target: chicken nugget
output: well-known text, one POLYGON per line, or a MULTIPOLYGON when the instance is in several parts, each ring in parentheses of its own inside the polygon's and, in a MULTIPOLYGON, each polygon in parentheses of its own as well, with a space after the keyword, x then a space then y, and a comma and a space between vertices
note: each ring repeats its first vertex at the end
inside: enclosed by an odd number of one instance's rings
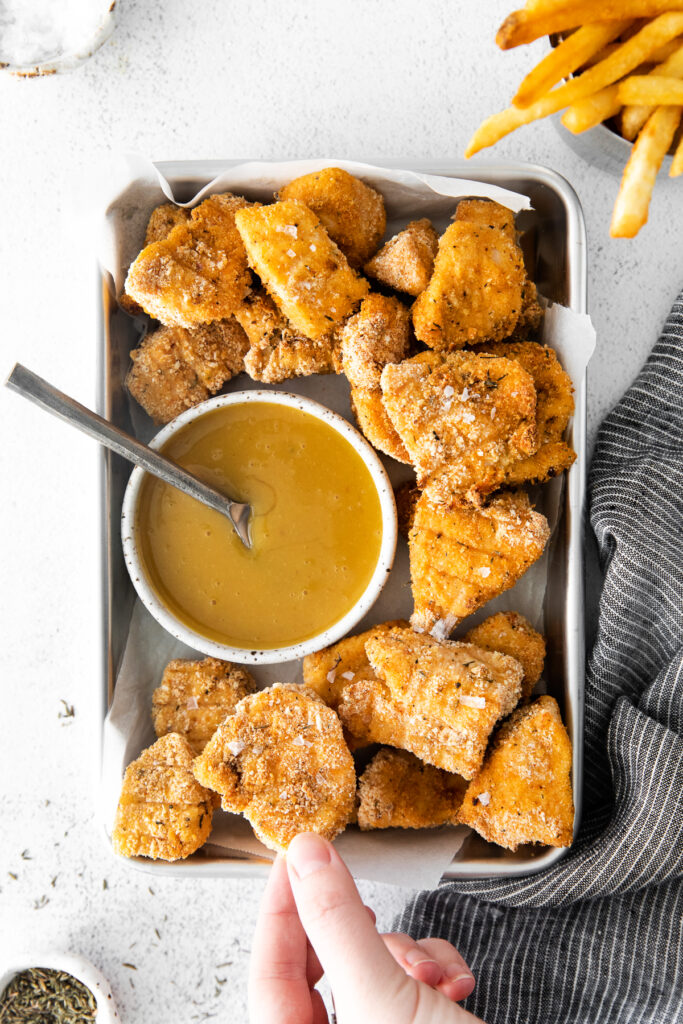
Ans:
POLYGON ((431 502, 428 492, 423 492, 416 505, 414 521, 409 537, 410 569, 415 610, 411 620, 412 626, 429 632, 441 619, 447 634, 461 620, 513 585, 542 554, 550 534, 548 523, 544 516, 534 511, 525 492, 500 492, 484 506, 476 506, 464 501, 449 508, 431 502))
POLYGON ((352 267, 360 268, 378 248, 386 228, 386 217, 383 196, 356 177, 339 168, 331 167, 299 177, 282 188, 277 195, 280 200, 297 200, 305 204, 318 218, 331 238, 347 258, 352 267))
POLYGON ((147 224, 144 245, 146 246, 152 243, 166 238, 177 225, 186 223, 191 220, 192 211, 183 207, 178 206, 174 203, 164 203, 153 209, 147 224))
POLYGON ((428 352, 384 368, 381 377, 382 398, 385 408, 416 469, 418 486, 430 487, 440 500, 448 502, 455 496, 466 493, 474 500, 500 486, 509 465, 535 452, 538 446, 536 430, 536 392, 532 378, 516 360, 469 352, 442 353, 428 352))
POLYGON ((254 291, 237 310, 235 316, 247 335, 250 347, 244 361, 245 369, 252 379, 269 383, 275 383, 298 376, 334 372, 333 359, 333 339, 331 334, 316 340, 304 336, 293 327, 268 295, 254 291))
POLYGON ((453 754, 456 772, 471 779, 483 760, 488 739, 496 723, 512 711, 520 699, 523 668, 516 660, 499 652, 489 651, 471 644, 438 640, 426 634, 419 634, 408 628, 395 628, 366 641, 366 652, 374 672, 387 686, 393 699, 401 706, 410 708, 413 714, 422 714, 452 730, 458 750, 453 754))
POLYGON ((359 779, 358 794, 359 798, 358 821, 361 831, 394 827, 418 829, 457 823, 459 809, 467 784, 461 777, 426 764, 406 751, 383 749, 376 754, 359 779))
POLYGON ((366 641, 397 626, 409 626, 404 620, 393 620, 375 626, 364 632, 344 639, 318 652, 306 656, 303 660, 303 674, 304 684, 310 688, 329 706, 336 710, 344 688, 359 678, 372 678, 373 674, 367 656, 365 648, 366 641))
POLYGON ((487 227, 501 231, 511 239, 516 240, 516 233, 513 211, 489 199, 477 198, 460 200, 452 220, 456 222, 464 222, 481 227, 487 227))
POLYGON ((203 324, 189 330, 182 328, 166 328, 167 331, 173 331, 177 339, 180 353, 185 362, 195 371, 199 379, 213 394, 219 391, 225 383, 244 370, 244 360, 249 347, 249 341, 245 332, 234 317, 207 324, 203 324))
POLYGON ((499 340, 512 334, 518 322, 522 306, 522 292, 527 278, 522 252, 508 226, 502 227, 495 224, 497 204, 491 204, 491 225, 456 219, 446 230, 440 239, 432 276, 427 287, 417 298, 413 307, 413 322, 417 338, 431 348, 438 350, 454 350, 489 340, 499 340))
POLYGON ((545 638, 535 630, 524 616, 515 612, 499 612, 483 621, 464 635, 462 640, 488 650, 497 651, 515 658, 524 668, 524 676, 522 682, 522 697, 528 697, 541 677, 546 653, 546 645, 545 638))
POLYGON ((377 389, 360 389, 352 387, 350 391, 350 398, 351 408, 359 428, 368 441, 378 450, 400 462, 410 463, 409 454, 390 420, 383 403, 381 391, 377 389))
POLYGON ((238 702, 257 688, 252 677, 243 667, 210 657, 200 661, 177 659, 166 665, 160 685, 155 689, 152 700, 152 715, 155 732, 159 737, 171 732, 184 736, 195 754, 199 754, 226 716, 233 713, 238 702))
POLYGON ((393 236, 363 268, 367 274, 384 284, 413 296, 417 296, 426 289, 432 274, 438 246, 438 236, 430 221, 426 218, 410 222, 405 229, 393 236))
POLYGON ((543 482, 569 468, 576 458, 576 453, 562 438, 574 409, 573 388, 570 377, 562 367, 554 350, 547 346, 531 341, 507 341, 483 346, 482 350, 496 356, 503 356, 518 362, 532 378, 537 392, 536 424, 539 447, 537 452, 507 466, 504 483, 516 486, 526 482, 543 482))
POLYGON ((406 306, 395 298, 372 293, 362 301, 359 311, 346 322, 340 333, 341 368, 352 386, 361 389, 379 389, 382 371, 386 365, 402 362, 408 354, 410 346, 410 313, 406 306))
POLYGON ((496 734, 484 764, 467 789, 459 814, 459 821, 472 827, 486 840, 515 851, 521 843, 535 843, 558 847, 571 846, 573 834, 574 808, 571 782, 572 750, 571 742, 563 724, 557 703, 551 696, 541 696, 537 701, 516 711, 496 734))
POLYGON ((175 226, 168 236, 145 247, 130 267, 125 286, 126 293, 150 315, 165 324, 191 328, 199 324, 225 319, 232 315, 249 290, 251 281, 244 246, 235 225, 235 211, 254 205, 241 197, 227 193, 208 197, 192 211, 191 219, 175 226))
POLYGON ((130 353, 132 363, 125 380, 125 386, 131 395, 143 408, 156 424, 165 424, 186 410, 210 398, 210 391, 194 369, 185 361, 176 329, 162 327, 147 335, 139 347, 130 353))
POLYGON ((171 733, 159 739, 142 753, 126 770, 112 834, 112 847, 117 854, 128 857, 143 856, 155 859, 174 860, 188 857, 203 845, 212 830, 213 795, 197 781, 192 773, 193 753, 187 741, 180 735, 171 733))
POLYGON ((314 213, 306 206, 296 200, 285 200, 269 206, 239 210, 234 218, 247 251, 250 266, 256 271, 270 295, 296 331, 309 338, 319 340, 344 321, 368 292, 369 284, 350 268, 345 256, 332 240, 314 213))
POLYGON ((352 757, 344 741, 341 724, 336 714, 312 691, 304 687, 276 685, 240 700, 234 713, 225 720, 194 763, 195 776, 203 784, 221 794, 223 809, 242 813, 250 822, 258 838, 271 849, 284 852, 296 834, 313 830, 330 841, 343 831, 355 812, 355 771, 352 757))

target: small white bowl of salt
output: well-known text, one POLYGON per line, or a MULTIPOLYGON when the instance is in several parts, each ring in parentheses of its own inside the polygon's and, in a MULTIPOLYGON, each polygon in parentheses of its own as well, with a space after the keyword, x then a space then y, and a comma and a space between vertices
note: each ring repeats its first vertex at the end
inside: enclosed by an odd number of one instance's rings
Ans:
POLYGON ((113 32, 115 3, 110 0, 16 0, 0 0, 0 69, 25 77, 48 75, 73 69, 89 58, 113 32))

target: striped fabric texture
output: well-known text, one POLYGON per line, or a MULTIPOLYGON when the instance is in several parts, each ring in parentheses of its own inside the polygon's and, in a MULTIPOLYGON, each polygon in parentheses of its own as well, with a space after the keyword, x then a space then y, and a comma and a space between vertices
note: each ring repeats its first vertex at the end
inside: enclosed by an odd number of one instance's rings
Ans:
POLYGON ((557 1024, 587 1022, 670 1024, 683 1021, 683 451, 683 292, 679 297, 640 376, 600 428, 589 483, 591 523, 597 539, 604 576, 596 640, 587 668, 586 695, 584 818, 576 843, 565 858, 542 874, 520 879, 447 883, 434 892, 417 894, 395 926, 419 938, 435 934, 453 942, 473 969, 478 985, 464 1006, 490 1024, 557 1024))

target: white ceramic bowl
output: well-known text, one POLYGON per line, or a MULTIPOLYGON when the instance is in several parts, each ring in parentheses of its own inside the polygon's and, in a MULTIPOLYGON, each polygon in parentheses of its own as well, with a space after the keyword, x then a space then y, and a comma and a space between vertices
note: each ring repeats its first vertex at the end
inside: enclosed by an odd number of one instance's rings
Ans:
POLYGON ((272 664, 299 659, 334 643, 351 630, 370 609, 381 593, 393 565, 397 536, 397 516, 393 491, 385 470, 375 451, 356 429, 342 417, 311 399, 288 393, 258 390, 218 396, 187 410, 162 429, 149 444, 152 448, 159 449, 185 425, 215 410, 226 406, 251 402, 266 402, 299 409, 325 422, 347 440, 364 461, 371 475, 379 498, 382 518, 382 537, 379 556, 374 572, 363 594, 347 613, 331 627, 303 642, 286 647, 262 650, 235 648, 214 641, 191 629, 177 618, 161 601, 149 582, 137 548, 135 527, 140 491, 145 472, 138 466, 133 470, 124 497, 122 513, 122 538, 124 558, 135 589, 146 608, 169 633, 189 646, 207 655, 242 664, 272 664))
POLYGON ((64 971, 80 981, 92 992, 96 1000, 97 1010, 96 1018, 97 1024, 112 1024, 120 1020, 109 984, 97 968, 84 958, 73 954, 58 952, 54 950, 38 950, 30 953, 22 952, 14 954, 7 960, 4 956, 0 964, 0 996, 18 973, 33 967, 64 971))

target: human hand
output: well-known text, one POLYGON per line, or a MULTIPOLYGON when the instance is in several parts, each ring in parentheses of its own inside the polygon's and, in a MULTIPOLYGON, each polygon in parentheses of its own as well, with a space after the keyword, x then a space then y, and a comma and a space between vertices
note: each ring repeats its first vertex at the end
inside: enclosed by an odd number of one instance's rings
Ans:
POLYGON ((254 1024, 328 1024, 328 1015, 315 985, 325 973, 333 993, 338 1024, 356 1024, 369 1019, 375 1024, 474 1024, 479 1020, 453 1002, 465 998, 474 989, 474 979, 464 960, 450 943, 435 937, 416 941, 403 934, 380 935, 375 928, 374 915, 363 905, 353 879, 333 846, 310 832, 293 839, 286 858, 277 857, 264 894, 256 930, 250 967, 249 990, 250 1021, 254 1024))

